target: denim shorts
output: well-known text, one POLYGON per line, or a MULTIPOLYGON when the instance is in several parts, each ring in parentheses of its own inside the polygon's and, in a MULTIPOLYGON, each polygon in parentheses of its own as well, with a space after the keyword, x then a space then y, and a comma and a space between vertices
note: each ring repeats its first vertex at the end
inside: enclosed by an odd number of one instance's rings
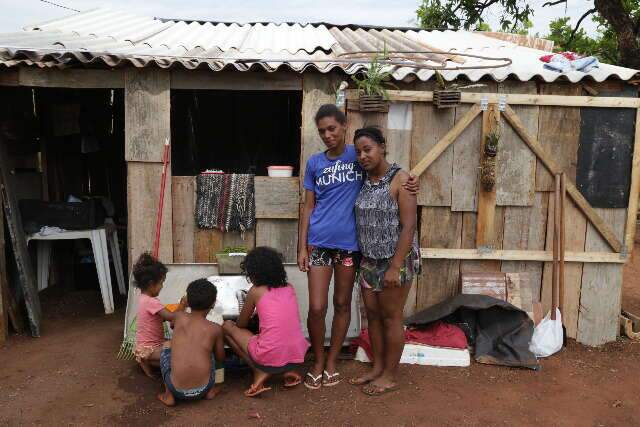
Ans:
POLYGON ((215 370, 216 372, 214 353, 211 354, 211 371, 209 381, 205 386, 189 389, 176 389, 172 383, 171 378, 171 348, 164 348, 161 353, 160 360, 160 366, 162 378, 167 388, 177 400, 196 400, 204 398, 207 393, 215 384, 215 370))
POLYGON ((311 266, 327 266, 342 265, 346 267, 358 267, 361 256, 360 252, 329 248, 314 247, 311 252, 309 262, 311 266))

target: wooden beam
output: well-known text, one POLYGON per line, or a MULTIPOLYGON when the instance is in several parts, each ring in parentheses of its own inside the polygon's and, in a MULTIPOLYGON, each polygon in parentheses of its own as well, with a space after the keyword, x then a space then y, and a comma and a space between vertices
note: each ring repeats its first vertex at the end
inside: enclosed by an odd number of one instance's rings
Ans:
MULTIPOLYGON (((461 97, 461 103, 478 103, 485 97, 489 103, 498 103, 503 96, 507 104, 518 105, 564 106, 585 107, 624 108, 640 108, 640 99, 636 98, 616 97, 569 96, 551 95, 479 93, 462 92, 461 97)), ((391 101, 431 102, 433 99, 433 92, 426 91, 389 90, 388 94, 391 101)), ((347 99, 352 100, 359 98, 356 90, 347 90, 347 99)))
POLYGON ((0 71, 0 86, 19 86, 19 73, 17 69, 13 68, 11 69, 7 69, 0 71))
POLYGON ((6 340, 8 336, 8 301, 5 301, 4 297, 5 293, 5 287, 7 283, 7 278, 5 247, 4 224, 4 220, 3 201, 1 196, 0 199, 0 344, 3 344, 6 340))
POLYGON ((628 254, 632 253, 634 246, 634 242, 636 230, 638 207, 638 200, 640 196, 640 108, 636 113, 635 134, 631 176, 631 182, 625 230, 624 241, 625 247, 628 254))
POLYGON ((47 69, 24 67, 20 67, 18 73, 18 86, 41 87, 51 87, 68 88, 89 89, 98 88, 107 89, 124 88, 124 75, 125 71, 120 69, 114 70, 84 69, 47 69))
POLYGON ((273 73, 261 72, 219 72, 205 71, 175 70, 171 72, 171 89, 178 89, 223 90, 244 91, 248 90, 257 91, 302 91, 302 75, 297 73, 289 72, 277 72, 273 73))
MULTIPOLYGON (((489 251, 474 249, 455 249, 433 248, 421 248, 421 257, 425 259, 445 259, 468 260, 490 260, 513 261, 531 261, 550 262, 554 259, 551 251, 537 250, 493 250, 489 251)), ((628 260, 617 253, 603 252, 571 252, 567 251, 565 254, 565 262, 590 263, 606 263, 623 264, 628 260)))
POLYGON ((297 219, 299 215, 299 204, 300 200, 299 177, 284 178, 262 177, 255 176, 255 217, 258 219, 297 219))
POLYGON ((451 129, 416 165, 410 172, 417 177, 421 175, 456 139, 467 127, 481 111, 480 106, 475 104, 451 129))
MULTIPOLYGON (((567 191, 569 195, 580 209, 612 248, 615 252, 620 252, 622 248, 622 244, 608 224, 606 224, 571 181, 567 179, 567 191)), ((558 173, 562 171, 556 164, 552 157, 546 153, 537 139, 530 135, 514 111, 507 105, 503 115, 514 129, 542 162, 545 167, 553 174, 558 173)))
MULTIPOLYGON (((479 186, 478 199, 478 214, 476 226, 476 247, 487 246, 496 248, 494 226, 496 207, 496 191, 497 183, 494 182, 493 188, 489 191, 485 190, 482 184, 479 186)), ((480 155, 481 161, 487 157, 484 153, 487 139, 491 134, 499 133, 500 123, 500 112, 496 104, 491 104, 487 111, 483 111, 482 134, 480 148, 480 155)))

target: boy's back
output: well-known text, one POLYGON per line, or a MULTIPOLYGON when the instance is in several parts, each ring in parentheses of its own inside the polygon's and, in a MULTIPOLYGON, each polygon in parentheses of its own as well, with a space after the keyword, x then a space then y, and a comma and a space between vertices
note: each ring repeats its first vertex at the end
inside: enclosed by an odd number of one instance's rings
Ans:
POLYGON ((173 335, 171 343, 171 381, 176 388, 187 389, 199 387, 208 383, 211 373, 216 368, 212 364, 212 352, 216 360, 221 362, 224 358, 224 350, 222 330, 220 326, 209 321, 205 317, 188 313, 180 313, 175 320, 173 335))

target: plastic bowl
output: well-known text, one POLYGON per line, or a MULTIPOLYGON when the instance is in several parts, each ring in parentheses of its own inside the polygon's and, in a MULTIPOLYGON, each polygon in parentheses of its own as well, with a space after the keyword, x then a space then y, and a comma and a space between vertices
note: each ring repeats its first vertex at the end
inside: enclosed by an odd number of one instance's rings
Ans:
POLYGON ((271 177, 292 177, 293 169, 293 167, 289 166, 270 166, 266 169, 268 169, 268 176, 271 177))

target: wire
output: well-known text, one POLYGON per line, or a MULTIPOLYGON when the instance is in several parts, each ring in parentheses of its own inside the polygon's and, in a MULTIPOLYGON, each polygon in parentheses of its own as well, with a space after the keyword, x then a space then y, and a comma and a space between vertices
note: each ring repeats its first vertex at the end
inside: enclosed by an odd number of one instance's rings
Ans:
POLYGON ((48 0, 40 0, 41 2, 49 4, 54 6, 57 7, 68 10, 80 13, 82 11, 75 9, 56 3, 48 0))

